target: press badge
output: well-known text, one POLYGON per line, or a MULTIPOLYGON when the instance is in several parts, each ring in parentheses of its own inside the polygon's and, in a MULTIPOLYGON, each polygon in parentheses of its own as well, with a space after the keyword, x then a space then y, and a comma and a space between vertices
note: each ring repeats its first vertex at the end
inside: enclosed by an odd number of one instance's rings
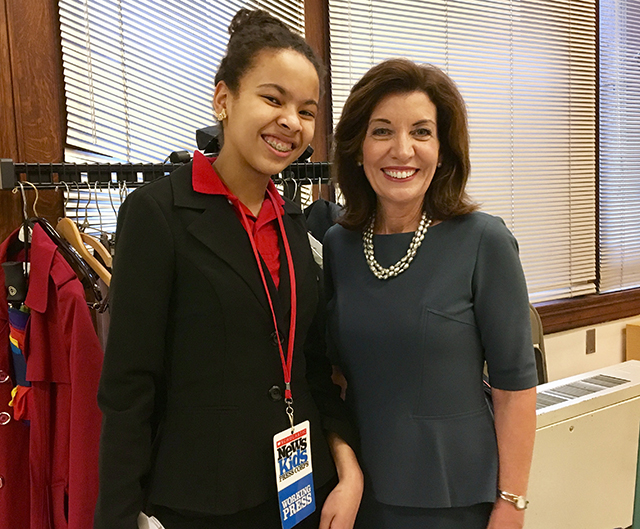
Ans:
POLYGON ((288 529, 294 526, 314 512, 316 508, 311 457, 310 432, 310 421, 304 421, 293 428, 288 428, 274 436, 274 455, 280 514, 283 529, 288 529))

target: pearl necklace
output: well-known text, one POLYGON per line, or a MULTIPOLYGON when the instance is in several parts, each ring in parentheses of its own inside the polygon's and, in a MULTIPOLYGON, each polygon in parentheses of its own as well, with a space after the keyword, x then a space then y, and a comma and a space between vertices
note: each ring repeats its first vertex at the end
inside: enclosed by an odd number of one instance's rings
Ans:
POLYGON ((376 261, 374 253, 373 232, 375 221, 375 214, 373 215, 369 225, 363 232, 363 247, 366 260, 369 267, 373 274, 379 279, 384 280, 398 275, 407 269, 413 260, 423 240, 428 228, 431 224, 432 220, 427 218, 426 212, 423 212, 418 228, 415 232, 406 254, 397 262, 388 268, 384 268, 376 261))

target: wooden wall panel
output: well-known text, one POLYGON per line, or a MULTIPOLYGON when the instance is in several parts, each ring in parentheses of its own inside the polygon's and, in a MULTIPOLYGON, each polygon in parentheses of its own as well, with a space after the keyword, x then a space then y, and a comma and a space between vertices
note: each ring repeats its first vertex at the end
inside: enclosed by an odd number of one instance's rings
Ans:
POLYGON ((24 162, 61 162, 63 158, 66 130, 66 119, 61 49, 57 2, 53 0, 2 0, 6 8, 6 24, 9 43, 11 72, 16 125, 17 161, 24 162))
MULTIPOLYGON (((0 0, 0 156, 19 162, 62 162, 63 158, 66 130, 66 118, 61 46, 59 34, 58 8, 56 0, 0 0)), ((20 194, 14 194, 9 190, 1 190, 0 195, 0 242, 22 222, 22 202, 20 194)), ((54 190, 43 190, 39 192, 38 213, 54 223, 62 214, 63 206, 62 193, 54 190)), ((28 204, 33 204, 34 192, 28 191, 28 204)), ((28 212, 31 217, 33 213, 30 205, 28 212)))
MULTIPOLYGON (((16 229, 21 225, 23 218, 23 209, 21 193, 12 193, 12 190, 0 190, 0 242, 2 241, 16 229)), ((38 202, 36 206, 38 215, 45 218, 55 226, 59 218, 63 217, 63 194, 62 189, 54 190, 39 190, 38 195, 38 202)), ((27 201, 27 213, 29 217, 34 216, 33 205, 35 197, 35 192, 31 189, 25 190, 27 201)))
POLYGON ((316 131, 312 146, 314 150, 313 161, 327 161, 330 145, 330 136, 332 132, 331 90, 329 70, 330 64, 329 21, 328 0, 305 0, 305 38, 327 69, 327 73, 323 85, 319 111, 316 121, 316 131))
POLYGON ((14 102, 13 97, 12 78, 11 59, 8 30, 8 23, 6 13, 6 0, 0 0, 0 111, 0 158, 10 158, 16 160, 18 159, 18 152, 14 102))

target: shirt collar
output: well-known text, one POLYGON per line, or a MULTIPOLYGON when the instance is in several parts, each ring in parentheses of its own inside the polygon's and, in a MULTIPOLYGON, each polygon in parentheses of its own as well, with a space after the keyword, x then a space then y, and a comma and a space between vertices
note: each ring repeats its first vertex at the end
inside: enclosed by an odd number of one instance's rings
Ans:
MULTIPOLYGON (((53 270, 57 246, 37 223, 33 228, 28 258, 31 264, 28 281, 28 289, 25 304, 31 309, 41 313, 45 312, 47 308, 50 281, 51 277, 56 285, 61 284, 76 276, 70 266, 62 267, 55 274, 53 270)), ((18 238, 19 228, 10 235, 0 247, 0 262, 4 262, 13 256, 8 255, 8 247, 18 238)), ((0 310, 0 316, 6 316, 4 310, 0 310)))
MULTIPOLYGON (((29 259, 31 266, 29 276, 29 286, 25 303, 29 308, 37 312, 44 313, 47 308, 47 304, 49 296, 50 276, 56 281, 57 278, 53 277, 52 270, 54 259, 57 249, 56 245, 45 233, 40 226, 36 224, 33 229, 29 259)), ((68 267, 73 277, 76 274, 68 267)))
MULTIPOLYGON (((234 206, 238 208, 242 206, 246 214, 255 217, 226 186, 214 169, 213 164, 217 158, 213 157, 205 157, 200 151, 195 151, 193 156, 192 175, 192 183, 194 191, 205 194, 225 196, 234 206)), ((280 207, 280 215, 282 215, 282 208, 285 203, 272 180, 269 181, 266 189, 272 193, 280 207)), ((265 203, 270 203, 265 193, 265 203)))

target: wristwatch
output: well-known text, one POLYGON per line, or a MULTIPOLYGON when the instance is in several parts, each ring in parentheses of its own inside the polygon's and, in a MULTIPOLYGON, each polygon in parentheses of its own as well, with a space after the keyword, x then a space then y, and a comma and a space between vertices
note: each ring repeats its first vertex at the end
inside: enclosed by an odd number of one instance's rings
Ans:
POLYGON ((498 490, 499 497, 508 502, 514 505, 517 510, 523 510, 527 508, 528 502, 524 496, 521 496, 500 490, 498 490))

